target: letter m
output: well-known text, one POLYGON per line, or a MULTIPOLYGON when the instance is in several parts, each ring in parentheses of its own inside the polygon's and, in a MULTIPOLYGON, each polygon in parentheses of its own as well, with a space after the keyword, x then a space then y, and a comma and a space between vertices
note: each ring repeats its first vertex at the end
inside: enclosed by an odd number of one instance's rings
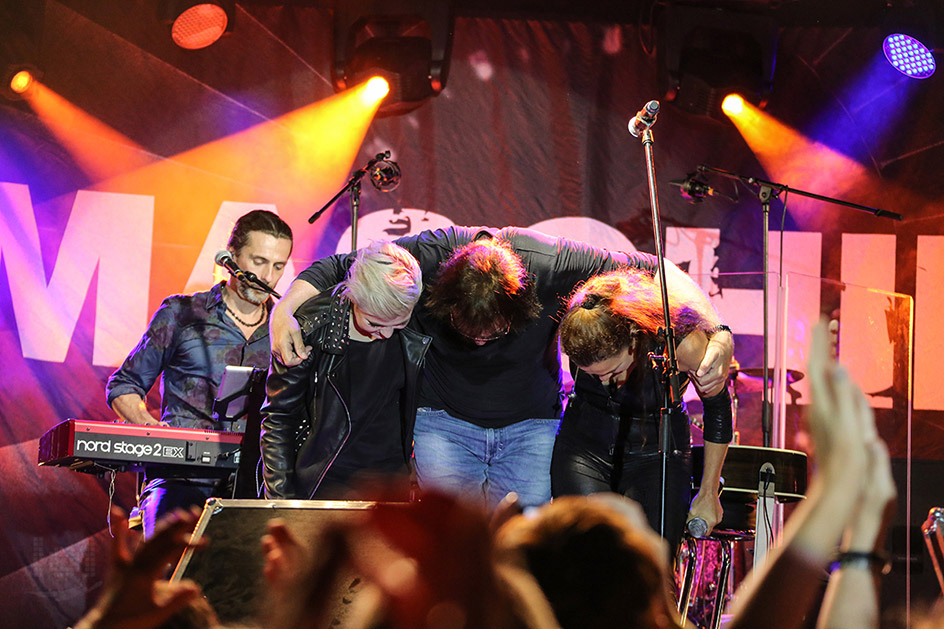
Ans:
POLYGON ((50 278, 47 283, 38 227, 27 185, 0 182, 0 257, 5 263, 12 301, 12 306, 24 358, 55 362, 64 361, 96 269, 99 273, 96 291, 93 365, 116 366, 136 343, 146 322, 154 210, 154 197, 104 192, 78 191, 59 248, 50 278))

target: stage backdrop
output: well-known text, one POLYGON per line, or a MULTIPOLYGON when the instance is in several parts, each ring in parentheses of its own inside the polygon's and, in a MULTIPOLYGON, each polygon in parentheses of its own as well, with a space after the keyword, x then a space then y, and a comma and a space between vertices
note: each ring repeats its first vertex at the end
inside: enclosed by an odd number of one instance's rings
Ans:
MULTIPOLYGON (((64 418, 114 419, 102 393, 106 379, 136 342, 160 301, 169 294, 202 290, 221 278, 212 262, 237 216, 255 207, 273 209, 292 225, 297 243, 280 290, 311 260, 350 247, 347 196, 311 226, 306 220, 343 185, 352 170, 387 148, 404 172, 396 192, 363 191, 359 243, 450 225, 530 226, 616 249, 654 250, 643 149, 625 125, 644 102, 660 96, 649 30, 630 25, 459 18, 446 91, 410 115, 373 120, 349 96, 332 94, 330 13, 302 7, 237 7, 237 30, 202 52, 181 51, 137 20, 142 1, 106 9, 93 1, 46 3, 42 90, 29 102, 0 106, 0 591, 0 616, 19 626, 60 627, 78 618, 100 586, 109 541, 106 518, 109 500, 127 508, 133 504, 133 477, 102 478, 36 465, 39 437, 64 418)), ((915 308, 887 296, 879 316, 914 324, 913 428, 907 426, 911 358, 890 325, 877 358, 850 336, 843 340, 844 358, 872 395, 883 433, 899 462, 912 452, 940 480, 944 389, 937 385, 931 362, 944 341, 935 315, 944 305, 940 162, 944 161, 943 77, 912 83, 876 61, 876 30, 786 29, 781 38, 774 91, 768 110, 743 126, 696 117, 665 105, 655 129, 655 158, 667 255, 699 279, 737 335, 737 358, 743 366, 761 367, 763 214, 752 190, 721 178, 710 181, 722 195, 689 205, 669 183, 704 164, 898 212, 907 218, 899 223, 793 195, 771 205, 770 269, 794 274, 805 287, 792 292, 782 362, 801 372, 809 327, 821 312, 851 324, 864 316, 850 290, 820 287, 819 278, 913 296, 915 308)), ((800 380, 787 400, 783 444, 804 449, 802 414, 806 391, 800 380)), ((742 394, 741 443, 760 445, 758 392, 742 394)), ((923 495, 903 510, 901 530, 920 521, 940 495, 923 495)), ((915 534, 917 565, 931 574, 915 534)), ((157 386, 148 403, 159 406, 157 386)))

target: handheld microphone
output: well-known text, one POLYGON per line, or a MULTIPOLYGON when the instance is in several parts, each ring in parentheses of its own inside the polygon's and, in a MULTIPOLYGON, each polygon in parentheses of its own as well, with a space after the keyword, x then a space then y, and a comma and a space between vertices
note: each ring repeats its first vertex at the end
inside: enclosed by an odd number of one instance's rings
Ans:
POLYGON ((688 521, 685 525, 690 536, 694 538, 701 538, 705 537, 708 531, 707 523, 703 518, 695 517, 688 521))
POLYGON ((229 251, 224 249, 217 252, 214 259, 216 264, 224 268, 238 279, 247 282, 251 282, 247 275, 243 270, 239 268, 229 251))
POLYGON ((645 104, 643 108, 628 122, 628 129, 631 135, 635 137, 640 137, 644 131, 651 127, 656 122, 656 118, 660 108, 659 101, 653 100, 645 104))

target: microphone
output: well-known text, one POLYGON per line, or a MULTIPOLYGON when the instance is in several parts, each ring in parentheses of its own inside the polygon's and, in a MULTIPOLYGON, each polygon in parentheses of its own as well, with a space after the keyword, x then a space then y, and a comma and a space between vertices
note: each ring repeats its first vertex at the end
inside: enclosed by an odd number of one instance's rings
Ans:
POLYGON ((224 249, 217 252, 214 259, 216 264, 223 267, 235 277, 240 280, 255 287, 260 290, 274 296, 277 299, 281 299, 280 295, 252 272, 243 271, 236 263, 229 251, 224 249))
POLYGON ((707 523, 703 518, 695 517, 688 521, 685 525, 690 536, 694 538, 703 538, 707 534, 708 528, 707 523))
MULTIPOLYGON (((374 188, 382 192, 387 192, 395 190, 399 186, 401 179, 401 170, 398 164, 394 161, 390 160, 385 158, 375 163, 370 170, 369 176, 374 188)), ((387 151, 385 156, 389 157, 389 151, 387 151)))
POLYGON ((697 179, 696 173, 689 173, 684 180, 671 180, 669 184, 680 188, 680 192, 685 199, 691 203, 701 202, 707 196, 726 196, 720 194, 706 183, 697 179))
POLYGON ((643 108, 628 122, 628 129, 631 135, 635 137, 640 137, 644 131, 650 127, 656 122, 656 118, 660 108, 659 101, 653 100, 645 104, 643 108))
POLYGON ((243 270, 239 268, 229 251, 224 249, 217 252, 214 259, 216 264, 224 268, 238 279, 247 282, 251 282, 247 275, 243 270))

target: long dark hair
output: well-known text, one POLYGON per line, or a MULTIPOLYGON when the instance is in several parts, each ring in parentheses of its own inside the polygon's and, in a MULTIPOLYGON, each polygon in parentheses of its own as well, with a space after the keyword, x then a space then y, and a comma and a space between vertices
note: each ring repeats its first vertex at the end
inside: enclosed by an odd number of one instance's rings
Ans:
POLYGON ((451 322, 456 329, 464 333, 494 330, 496 326, 507 324, 510 329, 516 329, 540 315, 541 307, 534 284, 523 262, 508 243, 498 239, 486 238, 469 243, 455 250, 448 260, 442 264, 435 279, 429 288, 426 306, 433 315, 445 322, 451 322))

